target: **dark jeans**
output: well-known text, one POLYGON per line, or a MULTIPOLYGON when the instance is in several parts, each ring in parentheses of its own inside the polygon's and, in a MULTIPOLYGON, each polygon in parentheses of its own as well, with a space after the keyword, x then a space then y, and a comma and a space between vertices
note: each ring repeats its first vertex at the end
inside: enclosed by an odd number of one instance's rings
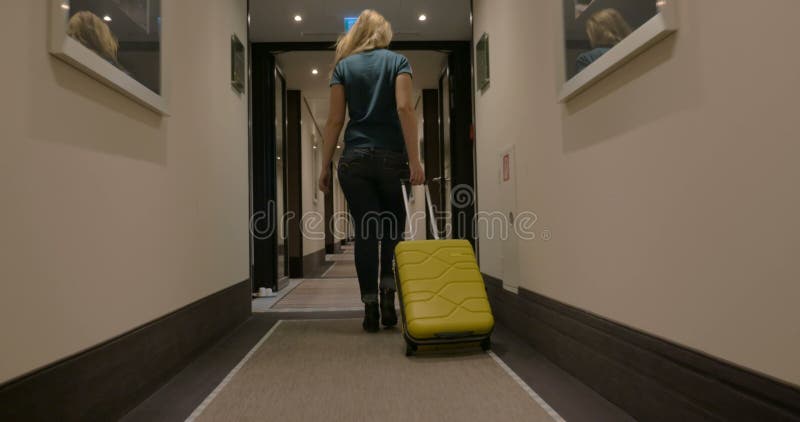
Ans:
POLYGON ((365 303, 377 301, 379 280, 382 289, 395 291, 395 287, 392 264, 395 246, 399 243, 405 230, 406 217, 400 181, 409 178, 409 169, 406 155, 400 152, 371 148, 351 148, 346 150, 339 162, 338 173, 339 180, 347 200, 355 231, 355 262, 362 298, 365 303))

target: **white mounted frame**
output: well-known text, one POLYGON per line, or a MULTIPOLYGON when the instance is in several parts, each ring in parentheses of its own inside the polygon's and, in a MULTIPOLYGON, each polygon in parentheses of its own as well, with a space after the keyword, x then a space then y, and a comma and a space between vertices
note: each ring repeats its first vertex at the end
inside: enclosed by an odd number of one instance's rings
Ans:
MULTIPOLYGON (((559 95, 560 102, 565 103, 652 46, 678 30, 679 24, 677 0, 658 0, 657 4, 659 11, 655 16, 634 31, 627 37, 590 65, 571 79, 566 80, 566 72, 562 69, 560 76, 562 83, 559 95)), ((563 29, 560 25, 562 35, 557 38, 564 42, 563 29)), ((562 55, 562 64, 567 58, 562 55)), ((558 47, 563 51, 563 45, 558 47)), ((561 21, 565 21, 563 15, 561 21)))
POLYGON ((163 115, 167 115, 168 110, 166 98, 148 88, 76 40, 67 35, 67 31, 70 8, 70 0, 49 0, 49 7, 50 32, 49 36, 50 53, 73 66, 85 72, 96 79, 146 107, 163 115))

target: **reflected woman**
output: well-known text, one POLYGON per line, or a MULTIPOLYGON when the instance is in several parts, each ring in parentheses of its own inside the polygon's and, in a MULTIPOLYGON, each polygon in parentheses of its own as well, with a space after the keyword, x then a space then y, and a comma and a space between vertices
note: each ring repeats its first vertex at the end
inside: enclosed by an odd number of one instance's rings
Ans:
POLYGON ((118 59, 118 53, 119 45, 108 25, 94 13, 87 11, 81 11, 72 16, 68 23, 67 35, 78 41, 86 47, 90 49, 115 66, 120 67, 118 59))
POLYGON ((577 60, 577 72, 579 73, 610 50, 614 46, 630 35, 632 30, 620 12, 614 9, 605 9, 596 13, 589 18, 586 23, 587 32, 591 45, 593 49, 580 55, 577 60))

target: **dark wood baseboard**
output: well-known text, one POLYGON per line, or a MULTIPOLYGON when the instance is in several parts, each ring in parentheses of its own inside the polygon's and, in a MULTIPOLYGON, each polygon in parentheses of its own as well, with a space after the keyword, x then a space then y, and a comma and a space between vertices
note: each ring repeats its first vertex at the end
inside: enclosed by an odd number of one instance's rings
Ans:
POLYGON ((247 280, 202 299, 163 317, 83 352, 59 361, 33 373, 0 386, 0 421, 54 421, 117 420, 152 394, 202 352, 222 338, 251 315, 251 281, 247 280))
POLYGON ((289 260, 291 278, 306 278, 318 272, 325 262, 326 250, 321 248, 319 251, 300 257, 290 257, 289 260))
POLYGON ((304 256, 303 261, 303 273, 306 277, 311 274, 315 274, 317 272, 322 268, 325 263, 326 254, 326 250, 323 248, 311 254, 304 256))
POLYGON ((665 340, 611 321, 590 313, 521 288, 518 295, 504 290, 500 280, 484 274, 493 310, 498 321, 508 327, 558 365, 637 419, 650 421, 741 420, 778 421, 800 421, 800 389, 665 340))
POLYGON ((292 256, 288 258, 289 260, 289 278, 303 278, 304 276, 303 261, 303 257, 297 256, 292 256))

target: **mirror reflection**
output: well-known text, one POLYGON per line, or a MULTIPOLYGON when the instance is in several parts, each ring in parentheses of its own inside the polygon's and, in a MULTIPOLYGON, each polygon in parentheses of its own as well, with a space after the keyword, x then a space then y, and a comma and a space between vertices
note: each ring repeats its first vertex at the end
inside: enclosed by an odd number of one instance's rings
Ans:
POLYGON ((69 9, 67 34, 157 94, 161 94, 160 29, 160 0, 72 0, 62 7, 69 9))
POLYGON ((567 81, 584 70, 645 23, 658 14, 658 0, 564 0, 564 17, 567 81))

